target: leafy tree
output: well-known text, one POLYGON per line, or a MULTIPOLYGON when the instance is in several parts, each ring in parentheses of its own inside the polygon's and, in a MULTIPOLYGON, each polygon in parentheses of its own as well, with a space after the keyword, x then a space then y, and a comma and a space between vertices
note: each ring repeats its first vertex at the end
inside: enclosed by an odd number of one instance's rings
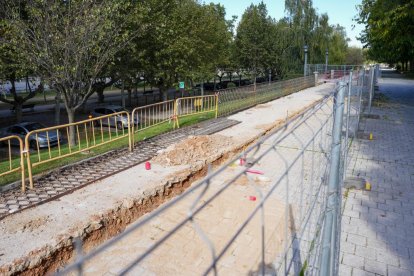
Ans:
MULTIPOLYGON (((1 6, 5 7, 6 13, 8 17, 6 21, 8 26, 14 34, 14 38, 5 42, 33 64, 34 73, 41 76, 56 90, 63 96, 69 122, 74 122, 76 112, 94 92, 93 85, 101 75, 105 67, 114 57, 117 52, 127 43, 130 34, 126 28, 124 17, 134 9, 131 1, 123 0, 73 0, 69 1, 51 0, 30 0, 24 2, 25 17, 21 12, 22 4, 9 0, 2 0, 1 6)), ((71 137, 73 144, 75 141, 74 128, 71 128, 71 137)))
POLYGON ((351 65, 359 65, 363 64, 365 60, 364 56, 363 51, 361 48, 357 47, 350 47, 347 49, 346 58, 346 62, 344 63, 351 65))
POLYGON ((368 50, 368 54, 369 58, 374 59, 380 62, 394 63, 401 62, 404 66, 409 60, 411 67, 414 71, 414 0, 364 0, 358 7, 359 12, 355 19, 359 24, 365 24, 365 28, 361 34, 359 39, 368 50))
POLYGON ((30 80, 29 75, 33 72, 29 60, 24 55, 23 56, 13 44, 5 43, 3 41, 9 41, 15 38, 17 42, 20 41, 20 37, 14 38, 13 29, 9 27, 5 18, 5 14, 0 14, 0 40, 4 43, 0 43, 0 79, 6 82, 10 82, 11 86, 10 92, 12 96, 12 99, 8 98, 4 95, 0 95, 0 101, 10 104, 14 107, 17 122, 21 122, 22 118, 22 107, 26 101, 35 96, 36 92, 42 90, 43 86, 39 85, 39 89, 33 90, 30 84, 30 80), (16 82, 24 78, 28 84, 29 93, 27 95, 23 96, 16 91, 16 82))
POLYGON ((333 27, 333 31, 331 36, 329 48, 329 63, 334 64, 344 64, 346 56, 348 44, 349 39, 346 36, 345 28, 339 25, 337 25, 333 27))
POLYGON ((262 2, 257 5, 252 5, 245 11, 237 28, 237 34, 234 41, 235 47, 235 58, 237 58, 239 64, 244 68, 249 69, 255 81, 258 74, 266 71, 266 69, 270 68, 270 62, 272 55, 272 44, 273 40, 272 34, 274 31, 272 28, 273 20, 268 15, 267 9, 265 4, 262 2))
POLYGON ((139 66, 145 74, 147 79, 153 86, 158 87, 165 100, 167 96, 167 90, 179 81, 190 81, 196 79, 202 80, 209 77, 219 64, 224 62, 228 55, 228 45, 231 39, 228 22, 224 21, 225 12, 222 6, 213 4, 205 5, 193 0, 174 1, 162 0, 142 1, 143 10, 148 11, 143 18, 144 23, 147 27, 139 35, 135 41, 136 52, 139 59, 139 66))

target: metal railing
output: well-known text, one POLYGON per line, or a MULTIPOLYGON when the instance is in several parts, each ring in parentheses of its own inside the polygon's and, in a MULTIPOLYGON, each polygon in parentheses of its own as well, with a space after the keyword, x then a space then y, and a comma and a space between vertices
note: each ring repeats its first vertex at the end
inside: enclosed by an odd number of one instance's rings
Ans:
POLYGON ((179 119, 187 116, 210 113, 215 117, 228 115, 255 105, 276 99, 283 96, 296 92, 314 85, 313 75, 283 81, 239 87, 220 91, 220 94, 182 98, 135 108, 130 116, 127 112, 117 113, 69 124, 36 130, 29 133, 24 141, 24 148, 29 150, 25 159, 27 163, 30 188, 33 188, 33 168, 43 164, 65 158, 117 140, 129 136, 129 147, 132 148, 136 139, 135 135, 143 130, 166 123, 173 123, 173 127, 180 127, 179 119))
POLYGON ((131 138, 130 116, 128 112, 124 111, 73 123, 35 130, 28 133, 25 138, 26 155, 30 185, 33 190, 33 168, 40 165, 68 157, 109 143, 127 137, 128 139, 129 149, 132 150, 132 143, 131 138))
POLYGON ((157 103, 140 107, 133 109, 131 117, 137 123, 132 124, 132 145, 135 141, 135 133, 161 124, 166 123, 173 121, 175 122, 175 100, 170 100, 159 103, 157 103))
POLYGON ((6 157, 4 160, 7 162, 2 162, 0 166, 0 177, 6 176, 6 175, 18 172, 22 173, 21 174, 21 181, 22 183, 21 188, 24 193, 26 189, 25 184, 25 174, 24 151, 24 144, 22 139, 18 136, 9 136, 7 137, 0 138, 0 145, 3 144, 6 148, 6 157), (18 152, 14 153, 13 146, 18 146, 18 152))
POLYGON ((215 118, 217 118, 219 106, 218 99, 218 95, 208 95, 206 96, 200 96, 180 98, 176 100, 175 105, 175 112, 174 112, 176 120, 176 125, 179 129, 180 125, 179 119, 183 117, 189 116, 206 113, 214 113, 215 118))

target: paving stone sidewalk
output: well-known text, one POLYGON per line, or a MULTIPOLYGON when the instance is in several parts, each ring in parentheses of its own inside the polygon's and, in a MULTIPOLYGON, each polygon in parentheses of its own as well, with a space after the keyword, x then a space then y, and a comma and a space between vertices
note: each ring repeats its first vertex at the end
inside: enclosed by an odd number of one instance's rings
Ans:
POLYGON ((347 175, 364 178, 372 184, 372 191, 350 190, 347 197, 343 195, 345 204, 342 221, 339 275, 409 275, 414 276, 414 114, 414 106, 392 103, 387 103, 380 108, 372 107, 372 114, 380 115, 379 119, 364 119, 361 123, 360 129, 366 134, 373 133, 374 140, 355 139, 350 152, 351 161, 349 165, 347 175))

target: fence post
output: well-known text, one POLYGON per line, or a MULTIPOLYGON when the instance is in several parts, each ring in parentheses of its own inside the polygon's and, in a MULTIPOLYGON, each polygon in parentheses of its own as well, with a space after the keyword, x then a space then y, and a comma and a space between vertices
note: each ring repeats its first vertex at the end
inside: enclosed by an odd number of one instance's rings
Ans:
POLYGON ((362 100, 362 96, 364 92, 364 84, 365 72, 365 68, 362 69, 364 70, 360 73, 361 77, 361 81, 359 85, 362 88, 358 89, 359 93, 358 107, 357 118, 357 123, 355 131, 355 137, 357 133, 359 129, 359 127, 360 115, 362 111, 362 106, 363 102, 362 100))
MULTIPOLYGON (((133 138, 131 137, 134 135, 133 130, 133 126, 131 129, 131 117, 129 113, 127 113, 128 125, 128 137, 129 147, 129 151, 132 152, 133 150, 133 138), (131 134, 132 132, 132 135, 131 134)), ((132 125, 134 125, 134 121, 132 117, 132 125)))
POLYGON ((180 99, 181 98, 179 98, 174 101, 174 111, 173 115, 174 123, 174 130, 177 126, 177 128, 181 127, 179 125, 178 110, 178 106, 180 99))
POLYGON ((370 80, 369 97, 368 112, 370 115, 371 111, 371 108, 373 95, 374 87, 374 67, 371 67, 370 74, 370 80))
MULTIPOLYGON (((349 141, 348 143, 349 135, 350 117, 351 107, 351 103, 352 83, 353 73, 352 69, 350 70, 348 87, 347 104, 346 124, 346 125, 345 144, 346 142, 344 157, 344 169, 346 173, 347 163, 348 153, 349 141)), ((345 177, 345 172, 343 175, 343 180, 345 177)))
POLYGON ((217 92, 215 95, 216 108, 215 109, 215 116, 216 120, 218 118, 219 102, 219 95, 217 92))
POLYGON ((340 178, 341 150, 341 140, 343 119, 344 107, 344 100, 346 85, 344 82, 339 82, 338 90, 335 94, 334 113, 333 131, 329 177, 328 181, 327 205, 326 209, 322 241, 321 262, 321 267, 319 275, 335 275, 334 271, 334 263, 337 257, 335 246, 338 246, 337 235, 336 236, 337 228, 337 217, 339 213, 339 201, 338 197, 340 196, 340 178))

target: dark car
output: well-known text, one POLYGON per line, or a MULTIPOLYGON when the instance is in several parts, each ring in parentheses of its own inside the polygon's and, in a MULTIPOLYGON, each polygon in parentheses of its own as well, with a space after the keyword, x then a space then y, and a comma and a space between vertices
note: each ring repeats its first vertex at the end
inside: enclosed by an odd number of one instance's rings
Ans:
MULTIPOLYGON (((28 140, 30 148, 36 149, 37 147, 44 148, 49 146, 54 146, 58 145, 58 142, 63 142, 62 137, 58 137, 57 131, 49 131, 47 132, 40 132, 35 135, 31 135, 28 140)), ((35 130, 46 128, 45 126, 39 123, 35 122, 24 122, 7 127, 2 130, 0 136, 3 137, 10 136, 14 135, 20 137, 24 141, 27 134, 32 131, 35 130)), ((13 145, 18 145, 18 141, 15 139, 13 139, 9 142, 13 145)))

